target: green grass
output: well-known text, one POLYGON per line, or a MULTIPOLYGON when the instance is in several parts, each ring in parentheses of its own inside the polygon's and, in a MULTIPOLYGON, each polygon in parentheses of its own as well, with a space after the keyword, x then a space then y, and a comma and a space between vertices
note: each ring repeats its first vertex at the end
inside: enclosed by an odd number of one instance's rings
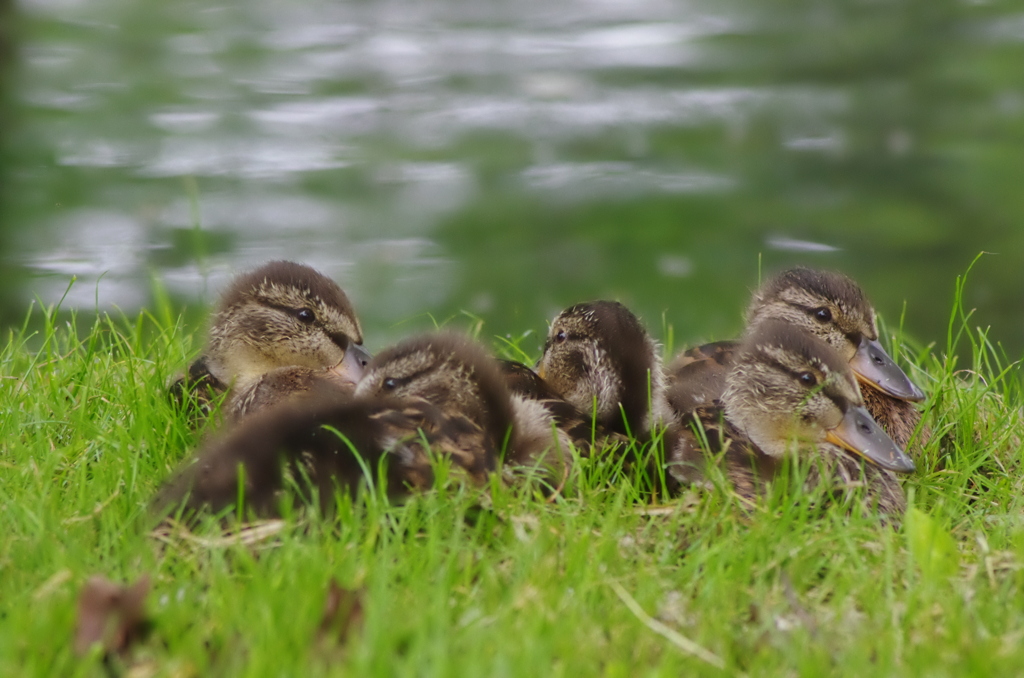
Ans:
MULTIPOLYGON (((11 333, 0 355, 0 675, 274 675, 668 676, 689 675, 1011 675, 1024 665, 1024 493, 1021 486, 1021 374, 984 332, 975 328, 957 303, 944 347, 897 342, 895 352, 930 393, 925 421, 932 434, 919 454, 919 472, 905 482, 913 508, 898 529, 839 509, 819 511, 776 492, 754 511, 745 511, 724 491, 691 492, 651 508, 627 480, 610 485, 602 480, 608 469, 586 467, 572 482, 573 492, 552 503, 493 485, 485 491, 447 487, 393 507, 374 494, 342 502, 337 517, 293 516, 271 537, 251 544, 227 543, 211 524, 193 538, 153 538, 145 507, 159 485, 210 431, 193 432, 165 399, 165 385, 198 349, 198 339, 164 314, 55 325, 55 311, 37 312, 11 333), (72 650, 78 591, 94 573, 125 583, 147 574, 153 579, 147 606, 153 630, 127 659, 105 664, 98 648, 81 658, 72 650), (331 579, 361 592, 365 618, 342 646, 317 638, 331 579), (714 656, 697 658, 688 642, 714 656)), ((519 341, 494 340, 497 350, 520 359, 519 341)))

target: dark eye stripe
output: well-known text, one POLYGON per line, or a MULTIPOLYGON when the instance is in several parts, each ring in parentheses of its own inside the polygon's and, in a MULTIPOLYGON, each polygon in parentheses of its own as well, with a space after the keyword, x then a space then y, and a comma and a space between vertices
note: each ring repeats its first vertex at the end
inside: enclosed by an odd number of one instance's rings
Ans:
POLYGON ((393 390, 407 385, 433 370, 431 368, 427 368, 408 375, 400 377, 396 376, 388 376, 381 382, 384 386, 388 381, 393 383, 389 386, 385 386, 389 390, 393 390))
MULTIPOLYGON (((826 370, 823 380, 817 382, 813 387, 808 387, 818 389, 818 392, 829 398, 839 409, 845 413, 850 404, 847 398, 840 394, 835 392, 834 388, 829 388, 829 375, 826 370)), ((762 355, 762 361, 785 373, 796 382, 802 383, 800 377, 806 370, 794 370, 770 356, 762 355)))
POLYGON ((797 303, 798 302, 786 301, 787 305, 800 310, 813 317, 814 316, 814 312, 822 308, 823 308, 822 304, 812 305, 808 305, 797 303))
POLYGON ((306 310, 312 310, 305 306, 297 308, 271 302, 264 299, 260 301, 266 306, 283 312, 297 318, 300 312, 306 310))

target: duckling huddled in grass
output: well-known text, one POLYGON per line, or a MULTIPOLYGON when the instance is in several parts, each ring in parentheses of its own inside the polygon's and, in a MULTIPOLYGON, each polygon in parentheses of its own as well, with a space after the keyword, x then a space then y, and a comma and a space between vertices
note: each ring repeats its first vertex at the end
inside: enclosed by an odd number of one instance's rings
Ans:
POLYGON ((712 465, 720 468, 736 493, 744 499, 754 500, 781 471, 783 460, 790 454, 811 464, 808 482, 836 492, 847 492, 855 486, 863 486, 865 507, 886 514, 899 514, 906 507, 903 491, 893 474, 913 472, 914 464, 866 411, 855 377, 848 362, 822 340, 783 321, 771 319, 760 322, 735 351, 719 403, 698 406, 684 416, 667 453, 669 474, 681 484, 702 483, 712 465))
MULTIPOLYGON (((781 320, 821 338, 848 361, 861 386, 866 406, 874 418, 901 448, 906 446, 920 419, 920 413, 912 404, 924 400, 924 394, 895 363, 880 344, 875 312, 863 291, 852 279, 835 272, 796 268, 781 273, 765 282, 754 295, 746 313, 748 333, 766 320, 781 320)), ((734 363, 741 341, 724 341, 699 346, 680 353, 668 366, 669 400, 675 412, 684 415, 698 407, 710 405, 723 394, 726 376, 734 363)))
POLYGON ((721 470, 738 496, 755 500, 778 474, 787 455, 811 462, 807 483, 840 493, 864 485, 864 502, 883 514, 898 514, 906 503, 894 474, 913 471, 913 463, 866 411, 858 380, 893 431, 909 439, 920 414, 909 403, 924 396, 880 347, 873 309, 855 283, 838 274, 797 269, 783 273, 761 287, 749 308, 745 340, 707 345, 680 354, 667 371, 662 367, 659 347, 636 316, 619 302, 599 301, 575 304, 552 320, 536 371, 521 363, 499 360, 473 340, 451 332, 406 339, 370 361, 352 305, 337 285, 307 266, 275 261, 237 279, 225 293, 213 320, 207 351, 175 386, 178 393, 227 394, 227 410, 234 419, 256 412, 202 449, 159 494, 158 506, 219 511, 234 503, 244 486, 246 506, 262 516, 276 511, 287 485, 316 492, 328 504, 335 490, 352 492, 362 484, 384 484, 393 499, 434 486, 436 459, 449 463, 455 477, 479 486, 495 471, 512 484, 532 477, 550 494, 564 486, 574 455, 613 455, 630 462, 638 447, 660 445, 662 466, 635 471, 661 474, 670 490, 705 484, 712 466, 721 470))
POLYGON ((301 487, 316 488, 324 507, 329 506, 335 488, 352 493, 362 484, 386 483, 388 495, 394 500, 434 486, 433 457, 448 462, 454 475, 473 485, 483 485, 502 460, 507 466, 526 470, 540 467, 543 481, 560 477, 564 442, 552 435, 552 424, 541 409, 517 401, 508 390, 496 359, 472 339, 458 334, 444 333, 414 337, 376 355, 351 397, 332 389, 302 399, 292 399, 245 419, 225 435, 209 444, 165 487, 156 503, 164 511, 183 506, 189 513, 205 508, 217 512, 235 503, 242 482, 247 507, 259 515, 274 514, 289 478, 301 487))
POLYGON ((664 398, 664 379, 659 348, 633 313, 621 303, 610 301, 596 301, 573 305, 557 315, 551 324, 536 371, 520 363, 503 361, 507 381, 511 390, 522 397, 540 402, 580 454, 586 456, 595 451, 626 450, 632 441, 647 441, 653 427, 671 415, 664 398), (651 394, 654 402, 662 404, 660 408, 650 408, 651 394))
POLYGON ((663 444, 669 485, 676 490, 706 481, 709 464, 720 467, 736 493, 748 501, 756 498, 778 474, 790 449, 800 460, 815 462, 807 483, 839 492, 864 484, 866 501, 882 513, 899 514, 905 504, 902 489, 892 472, 911 472, 915 465, 879 427, 864 408, 858 384, 847 361, 822 340, 781 320, 765 319, 745 341, 737 345, 724 378, 722 401, 696 407, 681 417, 673 417, 663 385, 658 382, 660 363, 655 345, 638 319, 620 304, 593 301, 567 309, 553 323, 537 370, 545 385, 581 409, 592 403, 596 425, 608 430, 628 431, 648 443, 651 424, 665 427, 663 444))
POLYGON ((362 348, 363 334, 356 314, 346 295, 334 281, 307 266, 287 261, 274 261, 236 278, 223 294, 212 317, 208 340, 203 354, 171 388, 173 397, 205 412, 216 398, 226 397, 225 410, 231 420, 259 410, 291 396, 332 387, 352 392, 371 356, 362 348))

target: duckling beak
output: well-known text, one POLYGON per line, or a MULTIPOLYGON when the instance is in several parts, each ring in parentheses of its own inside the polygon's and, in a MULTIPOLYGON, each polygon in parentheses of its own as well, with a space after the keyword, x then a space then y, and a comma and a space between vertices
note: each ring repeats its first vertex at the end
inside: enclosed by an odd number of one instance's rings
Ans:
POLYGON ((925 395, 892 359, 877 340, 869 340, 864 336, 850 364, 860 382, 871 387, 878 389, 891 396, 905 401, 918 402, 925 399, 925 395))
POLYGON ((870 462, 882 468, 901 473, 909 473, 915 471, 915 464, 892 440, 874 420, 864 407, 853 407, 848 410, 838 426, 826 432, 827 441, 861 456, 870 462))
POLYGON ((355 344, 350 344, 341 362, 337 365, 328 371, 337 376, 345 383, 357 384, 363 375, 369 362, 372 357, 362 346, 355 344))

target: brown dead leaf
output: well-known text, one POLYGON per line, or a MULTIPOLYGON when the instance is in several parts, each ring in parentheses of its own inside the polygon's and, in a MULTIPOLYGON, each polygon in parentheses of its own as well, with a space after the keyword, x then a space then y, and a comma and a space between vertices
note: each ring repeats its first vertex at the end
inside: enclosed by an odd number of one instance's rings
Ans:
POLYGON ((148 575, 144 575, 132 586, 120 586, 100 576, 93 576, 86 583, 79 596, 77 625, 74 646, 77 654, 83 655, 96 643, 101 643, 106 654, 124 655, 134 643, 142 639, 149 627, 144 607, 150 584, 148 575))
POLYGON ((365 595, 365 589, 348 589, 341 586, 332 578, 328 590, 324 614, 318 632, 318 638, 322 641, 331 641, 343 645, 355 631, 362 627, 365 615, 363 602, 365 595))

